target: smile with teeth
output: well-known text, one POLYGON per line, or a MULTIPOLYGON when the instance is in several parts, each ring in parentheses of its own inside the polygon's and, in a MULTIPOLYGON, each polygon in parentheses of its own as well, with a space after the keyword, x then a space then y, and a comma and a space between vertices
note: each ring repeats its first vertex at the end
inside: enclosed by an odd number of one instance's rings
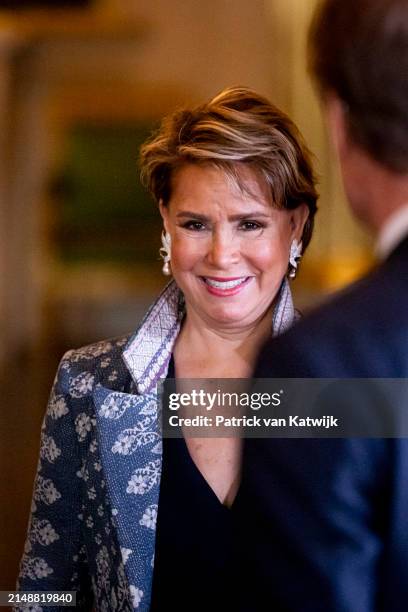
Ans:
POLYGON ((223 279, 222 277, 211 277, 201 276, 200 279, 203 286, 209 294, 217 298, 231 298, 241 293, 251 281, 254 278, 252 276, 232 277, 223 279))
POLYGON ((246 281, 250 277, 243 277, 232 280, 221 281, 203 277, 203 279, 208 285, 217 289, 221 289, 222 290, 227 289, 231 289, 237 287, 246 281))

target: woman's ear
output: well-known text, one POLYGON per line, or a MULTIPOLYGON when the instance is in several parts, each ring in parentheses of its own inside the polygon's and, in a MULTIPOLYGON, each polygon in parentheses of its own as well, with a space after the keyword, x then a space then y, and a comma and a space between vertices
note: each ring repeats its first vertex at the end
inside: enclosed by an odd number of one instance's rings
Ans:
POLYGON ((166 232, 170 231, 169 230, 169 211, 167 206, 165 206, 162 199, 160 199, 159 202, 159 209, 163 222, 164 227, 166 232))
POLYGON ((309 216, 309 210, 308 206, 304 202, 294 209, 290 211, 291 227, 291 240, 295 239, 299 241, 301 240, 305 224, 309 216))

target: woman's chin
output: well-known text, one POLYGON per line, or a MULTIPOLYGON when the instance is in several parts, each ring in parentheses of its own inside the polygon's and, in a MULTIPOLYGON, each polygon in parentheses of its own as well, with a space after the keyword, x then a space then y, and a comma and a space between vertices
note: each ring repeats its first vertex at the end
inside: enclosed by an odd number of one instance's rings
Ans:
POLYGON ((249 321, 248 320, 247 314, 242 308, 233 310, 230 309, 226 310, 221 309, 214 311, 209 311, 206 313, 208 318, 212 320, 215 325, 231 327, 246 327, 249 321))

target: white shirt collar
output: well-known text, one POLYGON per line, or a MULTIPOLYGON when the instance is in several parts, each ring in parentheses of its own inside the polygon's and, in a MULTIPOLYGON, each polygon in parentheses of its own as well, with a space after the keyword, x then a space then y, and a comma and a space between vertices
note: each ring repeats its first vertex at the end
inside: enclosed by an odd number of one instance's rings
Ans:
POLYGON ((394 249, 404 238, 408 233, 408 202, 407 204, 399 208, 391 215, 382 228, 378 237, 375 250, 378 258, 383 260, 387 258, 394 249))

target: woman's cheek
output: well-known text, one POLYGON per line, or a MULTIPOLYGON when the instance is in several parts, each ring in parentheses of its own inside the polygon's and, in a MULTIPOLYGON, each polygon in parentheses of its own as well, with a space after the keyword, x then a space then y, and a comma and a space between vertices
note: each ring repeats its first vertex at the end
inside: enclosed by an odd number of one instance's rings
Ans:
POLYGON ((246 249, 246 257, 252 261, 252 262, 258 269, 270 271, 271 264, 280 264, 288 261, 288 248, 284 241, 279 240, 278 236, 273 240, 268 240, 266 239, 253 244, 251 247, 246 249))
POLYGON ((202 245, 197 243, 197 240, 182 238, 175 241, 172 246, 172 260, 173 266, 175 266, 181 271, 185 271, 189 270, 204 257, 202 245))

